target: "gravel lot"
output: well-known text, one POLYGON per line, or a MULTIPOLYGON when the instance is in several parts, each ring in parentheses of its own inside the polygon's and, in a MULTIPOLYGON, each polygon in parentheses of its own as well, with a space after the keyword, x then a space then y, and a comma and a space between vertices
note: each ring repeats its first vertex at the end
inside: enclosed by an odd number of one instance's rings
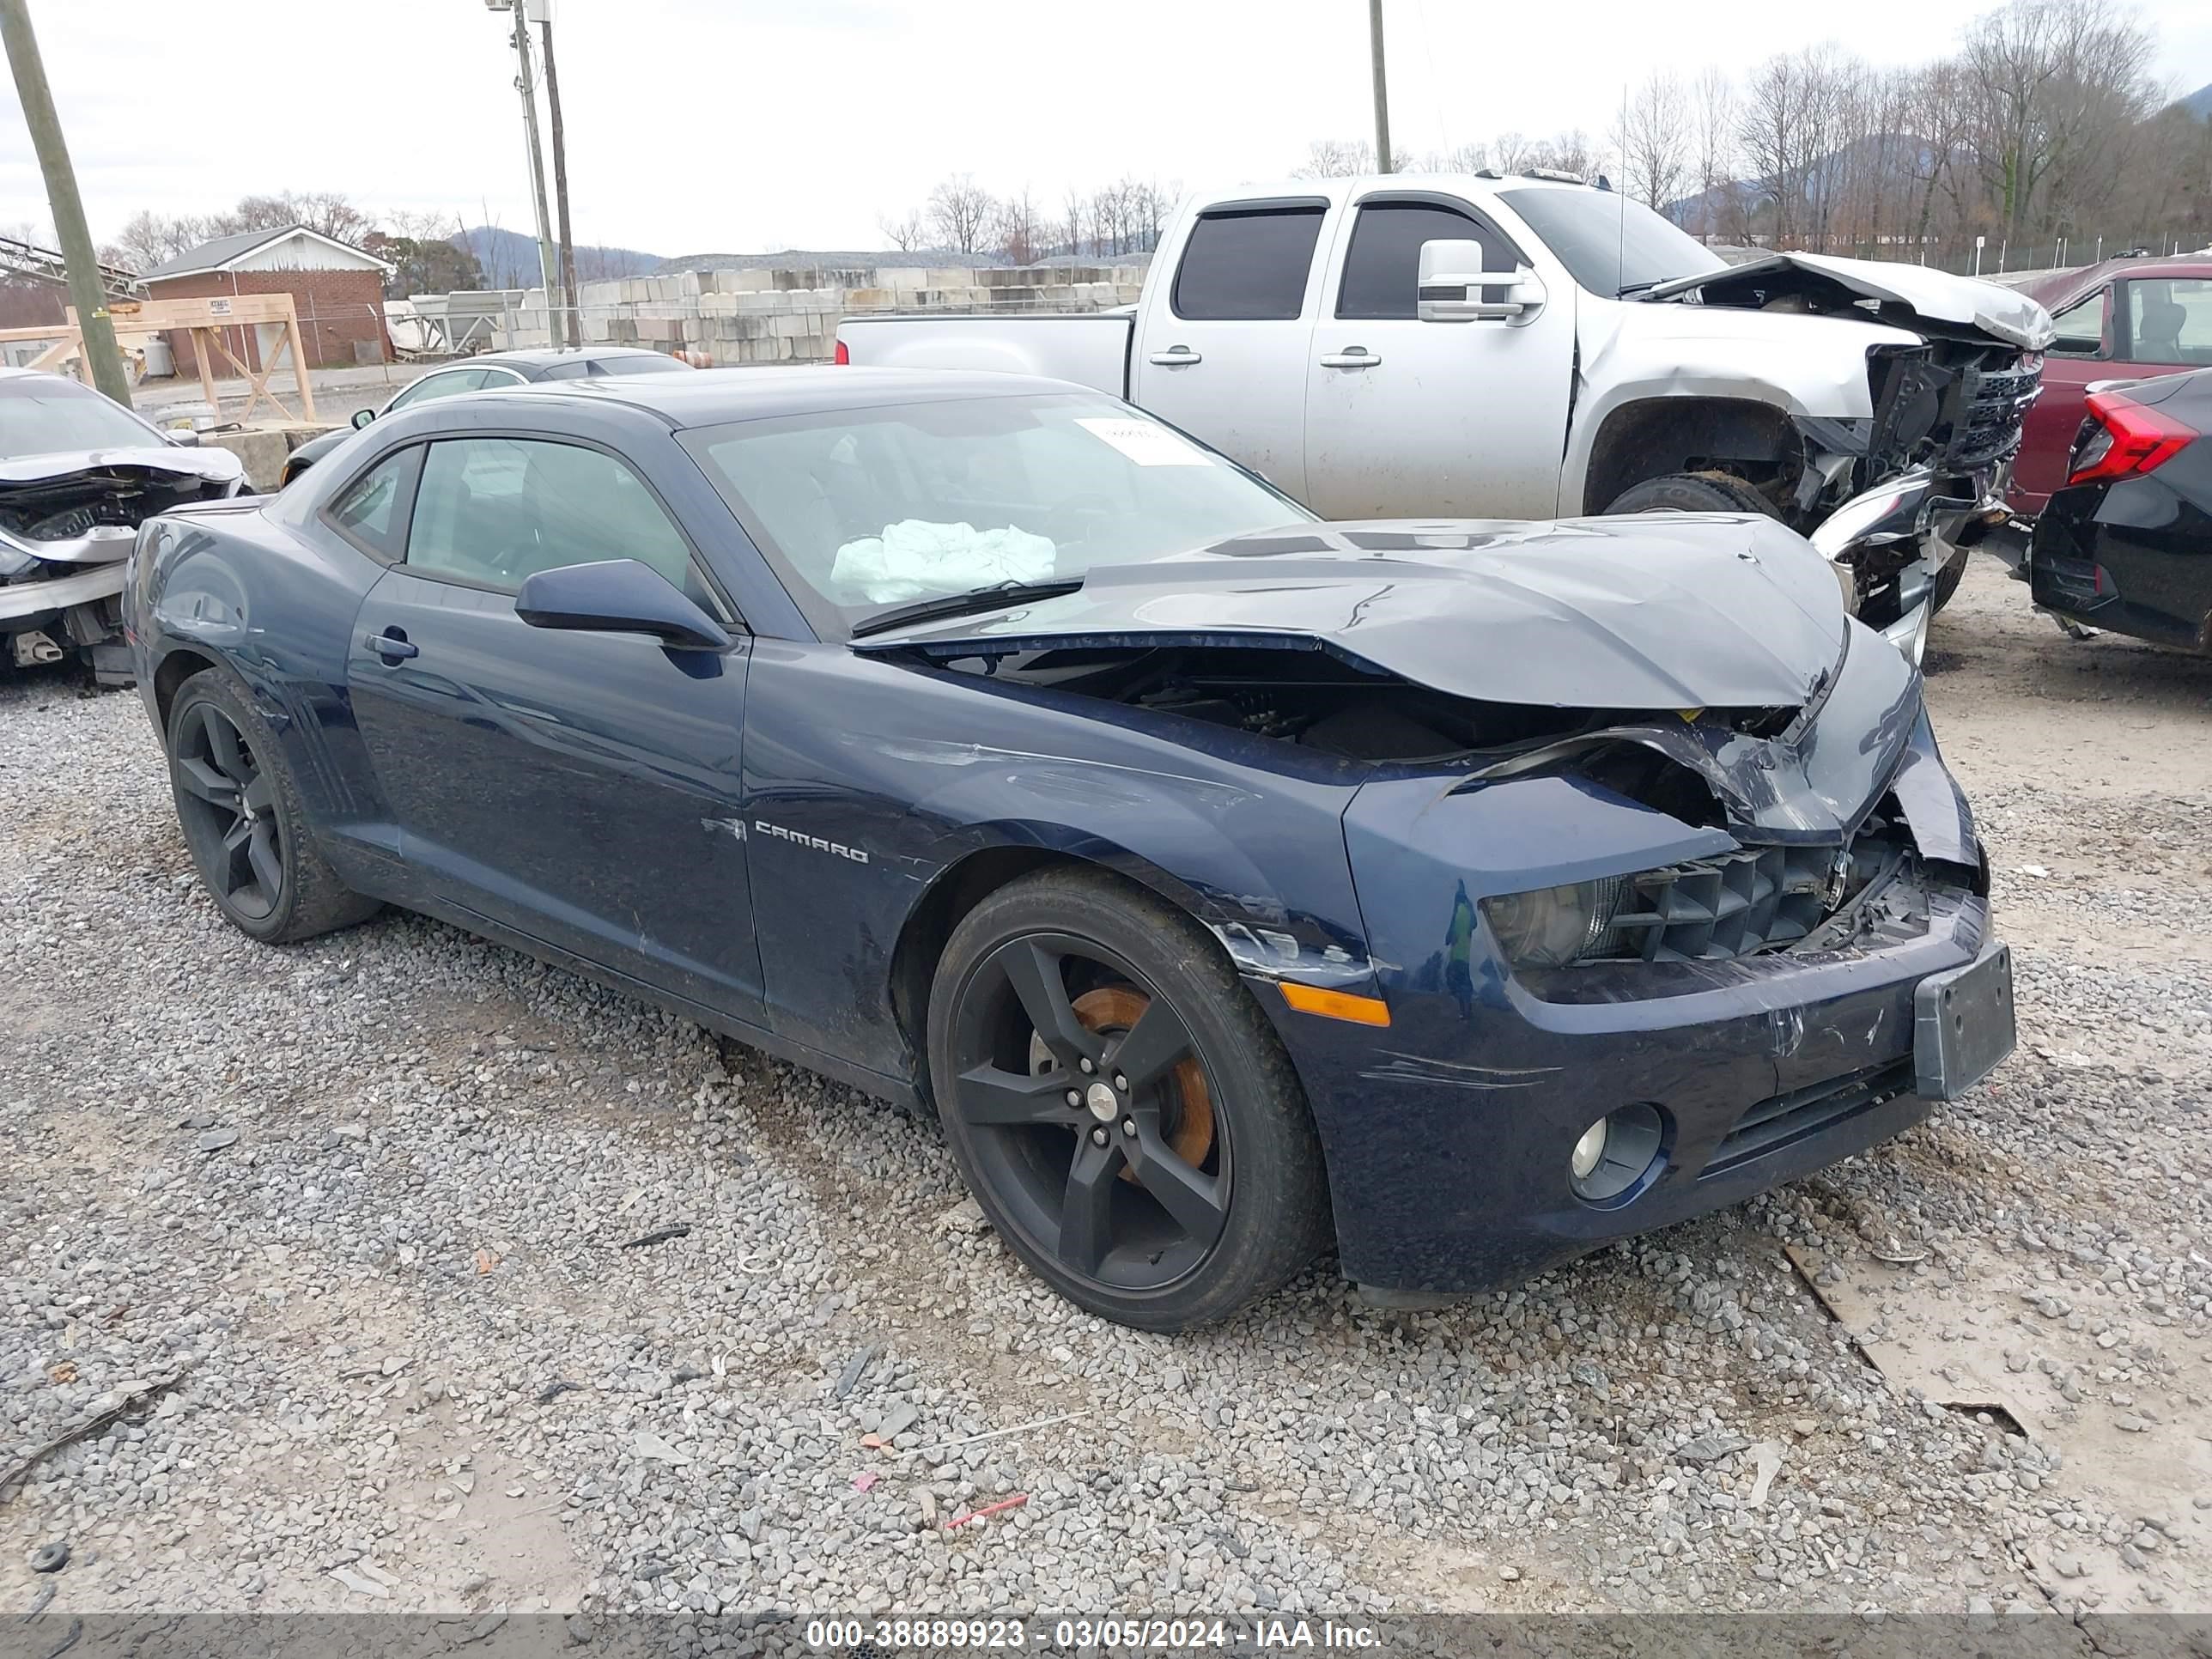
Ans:
POLYGON ((140 703, 52 676, 0 681, 0 1473, 131 1392, 184 1374, 143 1415, 46 1457, 0 1497, 0 1613, 104 1610, 990 1610, 2206 1607, 2212 1478, 2208 1146, 2212 664, 2062 637, 1987 565, 1938 627, 1931 690, 1940 732, 1984 815, 2021 980, 2023 1048, 1991 1083, 1897 1143, 1752 1205, 1610 1250, 1516 1290, 1430 1315, 1363 1310, 1327 1266, 1232 1326, 1175 1340, 1103 1326, 1042 1291, 967 1211, 935 1128, 439 924, 398 915, 289 951, 252 946, 221 921, 191 877, 140 703), (955 1530, 943 1522, 1018 1492, 1028 1503, 955 1530), (35 1574, 33 1553, 60 1542, 67 1567, 35 1574))

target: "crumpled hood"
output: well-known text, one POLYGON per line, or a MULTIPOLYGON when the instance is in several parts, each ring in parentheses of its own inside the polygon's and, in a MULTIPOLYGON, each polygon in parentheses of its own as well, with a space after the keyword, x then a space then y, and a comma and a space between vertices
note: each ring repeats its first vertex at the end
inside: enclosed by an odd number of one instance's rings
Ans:
POLYGON ((2022 292, 1993 283, 1909 264, 1785 251, 1719 270, 1661 283, 1637 298, 1656 301, 1696 291, 1710 304, 1741 304, 1774 281, 1778 272, 1800 271, 1831 280, 1854 295, 1904 306, 1929 320, 1977 329, 1997 340, 2028 350, 2043 351, 2055 336, 2051 315, 2042 305, 2022 292))
POLYGON ((1296 526, 1237 538, 1166 560, 1091 568, 1079 592, 981 616, 920 623, 853 642, 860 653, 918 653, 938 661, 1073 647, 1302 642, 1449 695, 1509 704, 1631 710, 1800 707, 1838 661, 1848 626, 1832 568, 1800 536, 1764 517, 1671 514, 1530 524, 1508 521, 1382 521, 1296 526))
POLYGON ((244 478, 246 470, 237 456, 220 447, 196 448, 149 443, 145 447, 58 452, 0 458, 0 491, 9 485, 51 483, 106 470, 147 470, 222 483, 244 478))

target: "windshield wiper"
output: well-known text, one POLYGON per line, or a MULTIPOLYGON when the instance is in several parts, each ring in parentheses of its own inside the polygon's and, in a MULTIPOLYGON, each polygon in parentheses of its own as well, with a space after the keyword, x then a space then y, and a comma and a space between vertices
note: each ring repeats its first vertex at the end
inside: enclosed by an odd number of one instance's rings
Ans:
POLYGON ((1625 298, 1641 294, 1660 285, 1663 282, 1674 280, 1668 277, 1627 283, 1617 289, 1615 297, 1625 298))
POLYGON ((921 600, 871 616, 852 627, 850 636, 856 639, 889 631, 908 624, 989 610, 1018 601, 1057 598, 1079 591, 1084 585, 1080 577, 1048 581, 1025 583, 1011 580, 963 592, 921 600))

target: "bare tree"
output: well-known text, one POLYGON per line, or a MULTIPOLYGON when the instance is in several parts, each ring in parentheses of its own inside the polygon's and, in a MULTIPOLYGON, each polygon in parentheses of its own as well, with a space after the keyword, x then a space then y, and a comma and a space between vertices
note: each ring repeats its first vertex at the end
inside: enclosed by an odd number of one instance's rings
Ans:
POLYGON ((887 215, 879 216, 877 222, 878 230, 897 252, 911 254, 925 248, 929 241, 929 225, 921 210, 912 210, 895 219, 887 215))
POLYGON ((1688 102, 1680 81, 1671 74, 1653 73, 1626 103, 1614 137, 1623 173, 1619 186, 1653 209, 1665 208, 1680 196, 1687 170, 1692 132, 1688 115, 1688 102))
POLYGON ((1687 227, 1695 234, 1709 237, 1723 232, 1724 201, 1734 195, 1735 166, 1735 89, 1726 72, 1711 64, 1699 72, 1688 92, 1692 166, 1700 203, 1698 222, 1687 227))
POLYGON ((2107 0, 2011 0, 2010 3, 1975 21, 1967 29, 1961 64, 1981 105, 1975 142, 1986 189, 2009 238, 2055 222, 2060 216, 2042 202, 2047 185, 2082 163, 2085 151, 2108 138, 2114 125, 2138 122, 2151 112, 2148 76, 2153 42, 2142 26, 2114 14, 2107 0))
POLYGON ((1296 170, 1296 176, 1311 178, 1351 177, 1375 172, 1373 144, 1368 140, 1321 139, 1310 143, 1306 161, 1296 170))
POLYGON ((1017 195, 1009 196, 997 204, 994 228, 998 241, 998 250, 1013 266, 1033 264, 1040 256, 1043 226, 1026 186, 1017 195))
POLYGON ((963 173, 945 179, 931 192, 926 211, 940 244, 969 256, 983 250, 987 229, 992 222, 996 204, 989 192, 975 184, 972 174, 963 173))
POLYGON ((1066 238, 1067 252, 1072 258, 1081 258, 1087 209, 1086 199, 1080 187, 1072 185, 1067 187, 1061 208, 1062 219, 1058 231, 1066 238))

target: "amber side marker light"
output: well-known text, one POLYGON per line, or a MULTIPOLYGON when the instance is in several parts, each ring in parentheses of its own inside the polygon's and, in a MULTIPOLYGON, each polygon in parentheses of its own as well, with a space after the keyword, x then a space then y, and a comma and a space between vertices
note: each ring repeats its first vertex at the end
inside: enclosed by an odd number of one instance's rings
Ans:
POLYGON ((1388 1006, 1381 1000, 1282 981, 1279 987, 1287 1006, 1300 1012, 1376 1027, 1388 1027, 1391 1022, 1388 1006))

